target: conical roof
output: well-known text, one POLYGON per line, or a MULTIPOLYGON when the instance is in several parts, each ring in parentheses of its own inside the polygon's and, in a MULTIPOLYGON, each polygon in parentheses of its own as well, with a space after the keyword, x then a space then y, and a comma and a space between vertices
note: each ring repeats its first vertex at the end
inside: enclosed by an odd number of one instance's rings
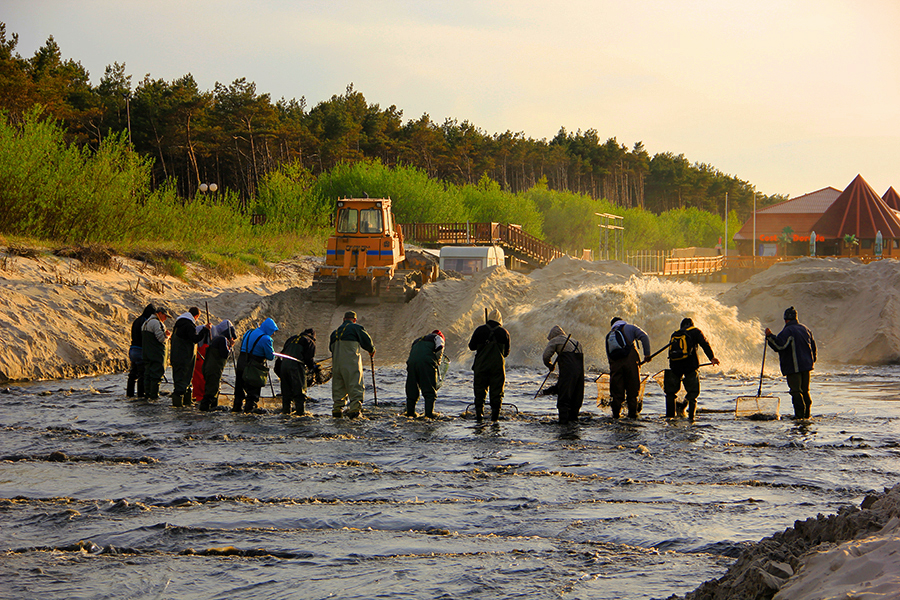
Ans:
POLYGON ((900 210, 900 195, 895 191, 893 187, 890 187, 885 193, 882 197, 883 201, 891 208, 895 210, 900 210))
POLYGON ((816 222, 812 228, 819 239, 839 239, 848 234, 853 234, 859 239, 874 239, 877 231, 881 231, 884 238, 893 239, 900 239, 900 219, 888 205, 881 199, 861 176, 857 176, 816 222))

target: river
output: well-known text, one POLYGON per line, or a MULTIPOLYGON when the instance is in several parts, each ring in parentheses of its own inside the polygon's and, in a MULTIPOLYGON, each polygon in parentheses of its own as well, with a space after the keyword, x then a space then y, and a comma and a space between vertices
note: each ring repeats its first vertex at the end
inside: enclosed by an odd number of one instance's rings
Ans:
MULTIPOLYGON (((743 546, 820 513, 827 514, 900 480, 900 367, 820 367, 814 372, 812 421, 734 419, 734 398, 757 393, 758 378, 708 374, 703 381, 697 422, 665 421, 660 387, 649 381, 641 420, 613 420, 593 402, 597 390, 589 380, 582 422, 561 426, 555 422, 555 398, 534 395, 546 372, 520 367, 509 369, 503 421, 480 423, 471 418, 471 371, 452 368, 436 404, 443 417, 433 421, 404 418, 403 369, 377 369, 378 406, 374 406, 368 368, 365 418, 351 421, 330 418, 330 385, 312 388, 311 417, 210 413, 124 396, 124 374, 12 386, 0 394, 0 551, 0 598, 485 598, 659 599, 686 592, 723 573, 743 546)), ((780 396, 782 414, 792 412, 784 380, 766 377, 762 393, 780 396)))

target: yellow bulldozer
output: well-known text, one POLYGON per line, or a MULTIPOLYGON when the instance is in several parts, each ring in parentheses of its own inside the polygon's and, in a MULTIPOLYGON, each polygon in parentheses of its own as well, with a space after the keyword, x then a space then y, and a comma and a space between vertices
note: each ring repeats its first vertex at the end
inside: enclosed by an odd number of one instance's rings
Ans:
POLYGON ((436 278, 439 272, 436 262, 423 253, 405 252, 401 227, 394 222, 390 198, 354 198, 338 200, 336 204, 335 232, 328 240, 324 265, 316 268, 311 289, 313 301, 352 303, 358 300, 381 302, 407 302, 416 294, 421 286, 436 278))

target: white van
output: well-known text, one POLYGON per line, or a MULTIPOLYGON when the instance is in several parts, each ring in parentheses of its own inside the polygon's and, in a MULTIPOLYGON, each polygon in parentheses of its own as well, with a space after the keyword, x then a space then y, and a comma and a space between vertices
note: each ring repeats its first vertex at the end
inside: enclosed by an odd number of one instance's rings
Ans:
POLYGON ((504 265, 504 251, 498 246, 445 246, 440 249, 440 270, 455 271, 464 275, 471 275, 486 268, 497 265, 504 265))

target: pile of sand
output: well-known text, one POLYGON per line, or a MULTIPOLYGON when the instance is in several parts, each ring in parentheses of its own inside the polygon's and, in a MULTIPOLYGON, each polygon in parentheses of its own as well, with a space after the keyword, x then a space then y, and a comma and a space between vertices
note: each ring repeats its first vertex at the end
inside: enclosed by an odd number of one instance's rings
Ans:
POLYGON ((0 381, 64 378, 125 370, 127 366, 131 322, 148 303, 164 303, 175 317, 194 305, 205 311, 207 303, 213 322, 226 318, 236 320, 252 310, 262 298, 308 279, 313 266, 304 262, 275 266, 272 278, 247 275, 227 280, 216 279, 189 265, 184 280, 167 275, 144 262, 118 257, 112 258, 111 265, 102 268, 86 265, 77 259, 43 254, 35 257, 5 256, 0 265, 0 381))
MULTIPOLYGON (((882 494, 867 496, 859 508, 847 507, 835 515, 823 516, 795 522, 794 527, 762 540, 743 552, 732 567, 720 578, 706 582, 682 599, 687 600, 817 600, 844 598, 862 600, 900 600, 900 484, 882 494)), ((669 600, 681 600, 680 596, 671 596, 669 600)))
POLYGON ((797 309, 800 321, 812 330, 816 338, 820 360, 854 364, 884 364, 900 362, 900 261, 886 259, 868 264, 853 260, 832 258, 804 258, 776 265, 729 290, 721 298, 724 304, 735 306, 741 319, 756 319, 776 332, 783 327, 783 310, 791 305, 797 309))

